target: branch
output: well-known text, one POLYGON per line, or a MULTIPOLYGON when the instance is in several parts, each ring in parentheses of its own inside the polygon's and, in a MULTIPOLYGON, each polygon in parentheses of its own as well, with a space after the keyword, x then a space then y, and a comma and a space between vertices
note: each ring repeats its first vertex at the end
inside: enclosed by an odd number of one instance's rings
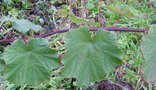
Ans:
MULTIPOLYGON (((139 32, 146 33, 149 31, 147 29, 143 29, 133 28, 121 28, 111 27, 107 27, 105 28, 90 28, 90 31, 94 31, 103 30, 112 31, 125 32, 139 32)), ((36 36, 33 37, 35 38, 44 38, 52 35, 62 33, 67 32, 71 29, 59 29, 46 33, 36 36)), ((5 42, 12 42, 17 39, 7 39, 3 38, 5 39, 0 39, 0 43, 5 42)))
POLYGON ((16 39, 2 39, 1 38, 0 43, 5 42, 12 42, 16 39))
MULTIPOLYGON (((90 28, 90 31, 98 31, 99 29, 103 30, 112 31, 127 32, 139 32, 146 33, 149 31, 147 29, 143 29, 133 28, 121 28, 111 27, 108 27, 104 28, 90 28)), ((61 30, 59 29, 53 32, 47 32, 49 33, 42 34, 36 37, 47 37, 55 34, 67 32, 70 30, 68 29, 63 29, 61 30)))

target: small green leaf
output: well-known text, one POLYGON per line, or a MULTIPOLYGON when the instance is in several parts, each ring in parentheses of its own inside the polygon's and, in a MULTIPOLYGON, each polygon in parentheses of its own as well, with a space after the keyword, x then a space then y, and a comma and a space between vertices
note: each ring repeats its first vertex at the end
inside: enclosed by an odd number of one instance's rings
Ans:
POLYGON ((8 12, 10 16, 11 14, 13 17, 17 17, 19 13, 18 9, 14 8, 12 9, 8 12))
POLYGON ((7 80, 17 85, 28 84, 33 84, 40 83, 46 81, 50 79, 50 73, 49 71, 56 68, 58 66, 57 51, 55 50, 50 49, 48 45, 48 41, 45 39, 30 39, 27 44, 22 41, 23 40, 18 40, 14 42, 11 46, 8 46, 5 50, 4 55, 4 59, 6 64, 6 68, 4 69, 3 73, 7 80))
POLYGON ((76 16, 72 13, 70 13, 70 10, 68 6, 63 6, 63 8, 59 10, 58 11, 59 14, 61 14, 61 16, 66 17, 68 16, 68 20, 69 18, 73 23, 80 24, 85 24, 93 26, 95 26, 95 24, 94 20, 89 20, 81 18, 76 16))
POLYGON ((73 22, 77 24, 83 24, 89 21, 86 20, 78 17, 73 14, 70 14, 69 17, 69 19, 73 22))
POLYGON ((103 80, 105 79, 106 75, 109 75, 114 69, 115 71, 115 66, 117 66, 121 64, 121 53, 119 49, 117 47, 115 41, 116 43, 116 39, 115 35, 109 32, 101 30, 98 31, 95 36, 91 36, 91 34, 87 28, 82 28, 74 30, 73 30, 67 33, 65 37, 65 42, 67 49, 67 51, 62 61, 65 66, 64 67, 62 70, 62 74, 66 77, 73 77, 78 79, 80 85, 83 85, 87 83, 92 82, 103 80))
POLYGON ((156 73, 156 54, 155 56, 156 52, 156 26, 153 26, 148 34, 143 37, 143 40, 141 44, 142 52, 145 59, 144 63, 143 64, 143 75, 144 79, 148 81, 149 82, 151 82, 156 81, 156 75, 155 77, 156 73))
POLYGON ((43 28, 41 26, 33 24, 33 23, 27 20, 21 19, 22 20, 17 20, 13 23, 13 27, 19 31, 20 32, 26 33, 27 32, 30 30, 33 30, 37 32, 41 30, 43 28))
POLYGON ((13 4, 13 0, 3 0, 4 3, 8 5, 9 5, 13 4))
POLYGON ((88 0, 86 4, 86 8, 89 9, 93 9, 94 7, 94 1, 92 0, 88 0))
POLYGON ((120 4, 115 4, 117 5, 112 5, 106 6, 106 8, 122 16, 129 17, 135 17, 135 16, 131 10, 130 8, 132 8, 127 5, 123 4, 118 5, 120 4))
POLYGON ((24 33, 28 32, 30 30, 34 30, 36 32, 40 31, 41 29, 42 31, 42 27, 38 25, 36 25, 29 21, 25 19, 21 19, 19 20, 15 18, 6 17, 2 17, 4 18, 0 19, 2 21, 11 21, 13 24, 13 28, 14 28, 18 31, 24 33))
POLYGON ((81 18, 76 16, 73 14, 69 14, 69 18, 73 23, 80 24, 85 24, 89 25, 94 26, 95 24, 94 20, 90 20, 81 18))
POLYGON ((58 11, 59 14, 62 14, 60 15, 65 17, 68 16, 70 10, 68 6, 64 5, 66 6, 63 6, 63 8, 59 10, 58 11))

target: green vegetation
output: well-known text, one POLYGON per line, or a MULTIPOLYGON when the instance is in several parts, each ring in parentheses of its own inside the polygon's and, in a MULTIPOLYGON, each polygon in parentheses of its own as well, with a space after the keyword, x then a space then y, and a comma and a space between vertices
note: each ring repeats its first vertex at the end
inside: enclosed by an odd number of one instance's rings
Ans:
POLYGON ((156 51, 156 42, 155 44, 156 36, 156 1, 154 0, 1 0, 0 3, 0 84, 0 89, 7 90, 79 90, 156 90, 155 83, 156 79, 155 75, 156 71, 155 55, 156 51))

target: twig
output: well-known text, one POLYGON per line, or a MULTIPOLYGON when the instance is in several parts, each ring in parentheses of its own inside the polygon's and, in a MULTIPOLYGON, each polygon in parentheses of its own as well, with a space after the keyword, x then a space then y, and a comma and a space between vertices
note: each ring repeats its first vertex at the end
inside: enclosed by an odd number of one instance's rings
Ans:
POLYGON ((114 83, 114 85, 116 85, 120 87, 121 89, 126 90, 127 90, 125 87, 117 83, 114 83))
POLYGON ((2 39, 1 38, 0 43, 5 42, 12 42, 16 39, 2 39))
POLYGON ((137 88, 139 88, 139 84, 141 79, 140 77, 136 84, 135 90, 141 90, 137 88))
POLYGON ((85 4, 85 0, 81 0, 81 16, 82 18, 86 18, 86 13, 85 4))
POLYGON ((12 34, 12 32, 8 32, 5 36, 4 39, 9 39, 7 38, 11 36, 10 35, 12 34))
POLYGON ((47 37, 55 34, 62 33, 69 31, 69 29, 64 29, 60 30, 62 29, 58 29, 47 33, 42 34, 38 36, 34 36, 37 38, 43 37, 47 37))
MULTIPOLYGON (((149 31, 147 29, 143 29, 133 28, 121 28, 111 27, 107 27, 105 28, 91 28, 88 30, 93 31, 103 30, 112 31, 125 32, 139 32, 146 33, 149 31)), ((67 32, 71 29, 56 29, 56 30, 46 33, 36 36, 33 37, 36 38, 43 38, 53 35, 61 33, 63 33, 67 32)), ((2 38, 4 39, 0 39, 0 43, 3 42, 12 42, 17 39, 8 39, 2 38)))
POLYGON ((64 26, 64 22, 65 24, 69 16, 66 16, 62 22, 61 22, 57 28, 58 30, 63 24, 64 26))
POLYGON ((118 22, 119 24, 119 20, 120 19, 116 20, 113 26, 113 27, 117 27, 118 22))
MULTIPOLYGON (((95 31, 102 30, 113 31, 126 32, 141 32, 146 33, 149 31, 147 29, 143 29, 133 28, 121 28, 111 27, 107 27, 105 28, 90 28, 90 31, 95 31)), ((70 30, 68 29, 61 29, 63 30, 58 29, 58 30, 53 31, 55 32, 50 32, 43 34, 42 34, 36 37, 47 37, 55 34, 60 33, 68 32, 70 30)))

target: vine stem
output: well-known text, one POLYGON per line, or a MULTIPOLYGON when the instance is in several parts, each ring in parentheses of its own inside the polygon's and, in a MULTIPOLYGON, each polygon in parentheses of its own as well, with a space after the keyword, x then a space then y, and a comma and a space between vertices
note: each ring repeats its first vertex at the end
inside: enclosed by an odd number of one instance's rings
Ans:
MULTIPOLYGON (((93 31, 103 30, 112 31, 125 32, 139 32, 146 33, 149 31, 146 29, 132 28, 124 28, 110 27, 107 27, 103 28, 91 28, 88 30, 93 31)), ((48 32, 49 33, 45 33, 37 36, 34 36, 34 38, 43 38, 53 35, 61 33, 63 33, 67 32, 71 29, 56 29, 56 30, 48 32)), ((2 38, 4 39, 0 39, 0 43, 5 42, 14 42, 12 41, 17 40, 12 38, 13 39, 8 39, 2 38)))
POLYGON ((5 42, 12 42, 16 39, 2 39, 1 38, 0 43, 5 42))
MULTIPOLYGON (((93 31, 103 30, 112 31, 125 32, 139 32, 146 33, 149 31, 147 29, 133 28, 124 28, 110 27, 106 27, 104 28, 91 28, 88 30, 93 31)), ((42 34, 36 37, 47 37, 55 34, 67 32, 71 29, 60 29, 62 30, 58 29, 57 30, 50 32, 42 34)))

